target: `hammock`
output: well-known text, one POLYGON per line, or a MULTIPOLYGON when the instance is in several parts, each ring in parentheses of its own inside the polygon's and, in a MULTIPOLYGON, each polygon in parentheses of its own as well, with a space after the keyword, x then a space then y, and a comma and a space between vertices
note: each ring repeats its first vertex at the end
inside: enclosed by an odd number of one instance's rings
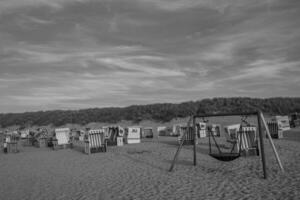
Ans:
MULTIPOLYGON (((232 161, 240 157, 240 149, 242 148, 239 148, 238 152, 233 152, 236 145, 237 145, 237 141, 233 142, 233 145, 230 152, 222 152, 219 145, 218 144, 215 138, 214 133, 213 135, 211 131, 209 131, 209 152, 210 150, 209 154, 210 156, 220 161, 229 162, 227 161, 232 161), (217 147, 218 151, 218 153, 212 153, 211 150, 211 135, 213 139, 216 147, 217 147)), ((241 145, 241 142, 238 144, 241 145)))

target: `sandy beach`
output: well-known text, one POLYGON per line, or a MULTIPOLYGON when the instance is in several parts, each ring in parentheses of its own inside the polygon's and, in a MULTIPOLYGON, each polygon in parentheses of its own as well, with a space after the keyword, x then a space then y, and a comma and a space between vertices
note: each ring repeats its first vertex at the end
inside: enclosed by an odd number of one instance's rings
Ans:
MULTIPOLYGON (((48 148, 20 147, 20 152, 16 154, 6 154, 0 153, 0 199, 8 200, 22 199, 27 200, 35 199, 39 200, 54 199, 157 199, 300 199, 300 145, 299 141, 284 139, 274 141, 286 172, 280 172, 270 145, 267 140, 264 141, 266 149, 268 180, 263 179, 260 157, 255 156, 247 157, 242 157, 231 162, 221 162, 211 158, 208 154, 207 138, 201 140, 197 147, 197 166, 192 166, 192 146, 184 146, 181 152, 177 163, 173 172, 168 172, 169 168, 177 147, 176 137, 160 137, 152 139, 144 139, 142 143, 109 148, 107 153, 98 153, 86 155, 77 150, 71 149, 63 149, 54 151, 48 148)), ((285 133, 285 138, 289 138, 290 132, 285 133)), ((300 133, 298 129, 291 134, 300 133)))

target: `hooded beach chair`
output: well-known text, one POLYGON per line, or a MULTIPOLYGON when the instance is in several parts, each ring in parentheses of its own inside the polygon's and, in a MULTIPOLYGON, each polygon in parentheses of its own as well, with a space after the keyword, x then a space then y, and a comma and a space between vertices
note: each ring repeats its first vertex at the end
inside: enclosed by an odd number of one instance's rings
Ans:
POLYGON ((68 128, 58 128, 56 129, 55 130, 55 136, 53 142, 53 148, 56 149, 58 147, 66 148, 70 143, 70 129, 68 128))
POLYGON ((89 154, 91 153, 102 152, 106 152, 107 150, 107 141, 105 138, 105 130, 103 129, 98 129, 94 130, 90 130, 86 133, 85 140, 85 153, 89 154))
POLYGON ((242 126, 242 128, 240 124, 234 124, 236 125, 231 125, 227 126, 224 128, 227 141, 227 142, 236 143, 236 148, 238 152, 244 152, 248 155, 249 153, 253 154, 257 154, 258 153, 257 136, 256 131, 256 127, 254 126, 242 126))
POLYGON ((127 129, 126 127, 125 139, 125 143, 130 144, 140 143, 141 141, 141 136, 140 131, 141 133, 141 128, 139 127, 128 127, 127 129))

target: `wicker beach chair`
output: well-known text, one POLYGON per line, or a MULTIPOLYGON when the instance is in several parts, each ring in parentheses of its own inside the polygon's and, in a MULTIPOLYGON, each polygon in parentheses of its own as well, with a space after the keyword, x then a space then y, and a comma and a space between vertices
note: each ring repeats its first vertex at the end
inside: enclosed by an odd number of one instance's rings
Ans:
POLYGON ((53 145, 53 149, 55 149, 59 147, 64 148, 68 147, 70 144, 70 129, 68 128, 58 128, 56 129, 55 130, 55 136, 52 141, 53 145))
POLYGON ((98 129, 96 130, 90 130, 86 133, 85 140, 85 153, 87 154, 99 152, 106 152, 107 150, 107 141, 105 138, 105 134, 104 129, 98 129))

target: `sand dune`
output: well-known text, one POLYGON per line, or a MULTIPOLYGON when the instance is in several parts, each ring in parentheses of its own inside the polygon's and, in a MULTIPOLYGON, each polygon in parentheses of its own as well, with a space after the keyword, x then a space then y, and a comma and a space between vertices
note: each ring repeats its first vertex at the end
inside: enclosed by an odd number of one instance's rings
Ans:
POLYGON ((300 143, 287 140, 275 140, 276 145, 286 171, 285 173, 280 172, 269 144, 265 140, 267 160, 268 180, 263 179, 261 165, 259 157, 243 157, 231 162, 221 162, 209 157, 206 153, 208 149, 207 143, 201 142, 198 146, 197 167, 192 166, 192 146, 184 146, 174 172, 167 172, 176 149, 176 138, 168 137, 160 137, 159 141, 147 139, 140 144, 117 147, 110 147, 107 153, 97 153, 88 156, 76 150, 68 149, 53 151, 49 149, 40 149, 32 147, 22 147, 19 153, 5 155, 0 152, 0 199, 29 199, 133 199, 300 199, 300 143))

